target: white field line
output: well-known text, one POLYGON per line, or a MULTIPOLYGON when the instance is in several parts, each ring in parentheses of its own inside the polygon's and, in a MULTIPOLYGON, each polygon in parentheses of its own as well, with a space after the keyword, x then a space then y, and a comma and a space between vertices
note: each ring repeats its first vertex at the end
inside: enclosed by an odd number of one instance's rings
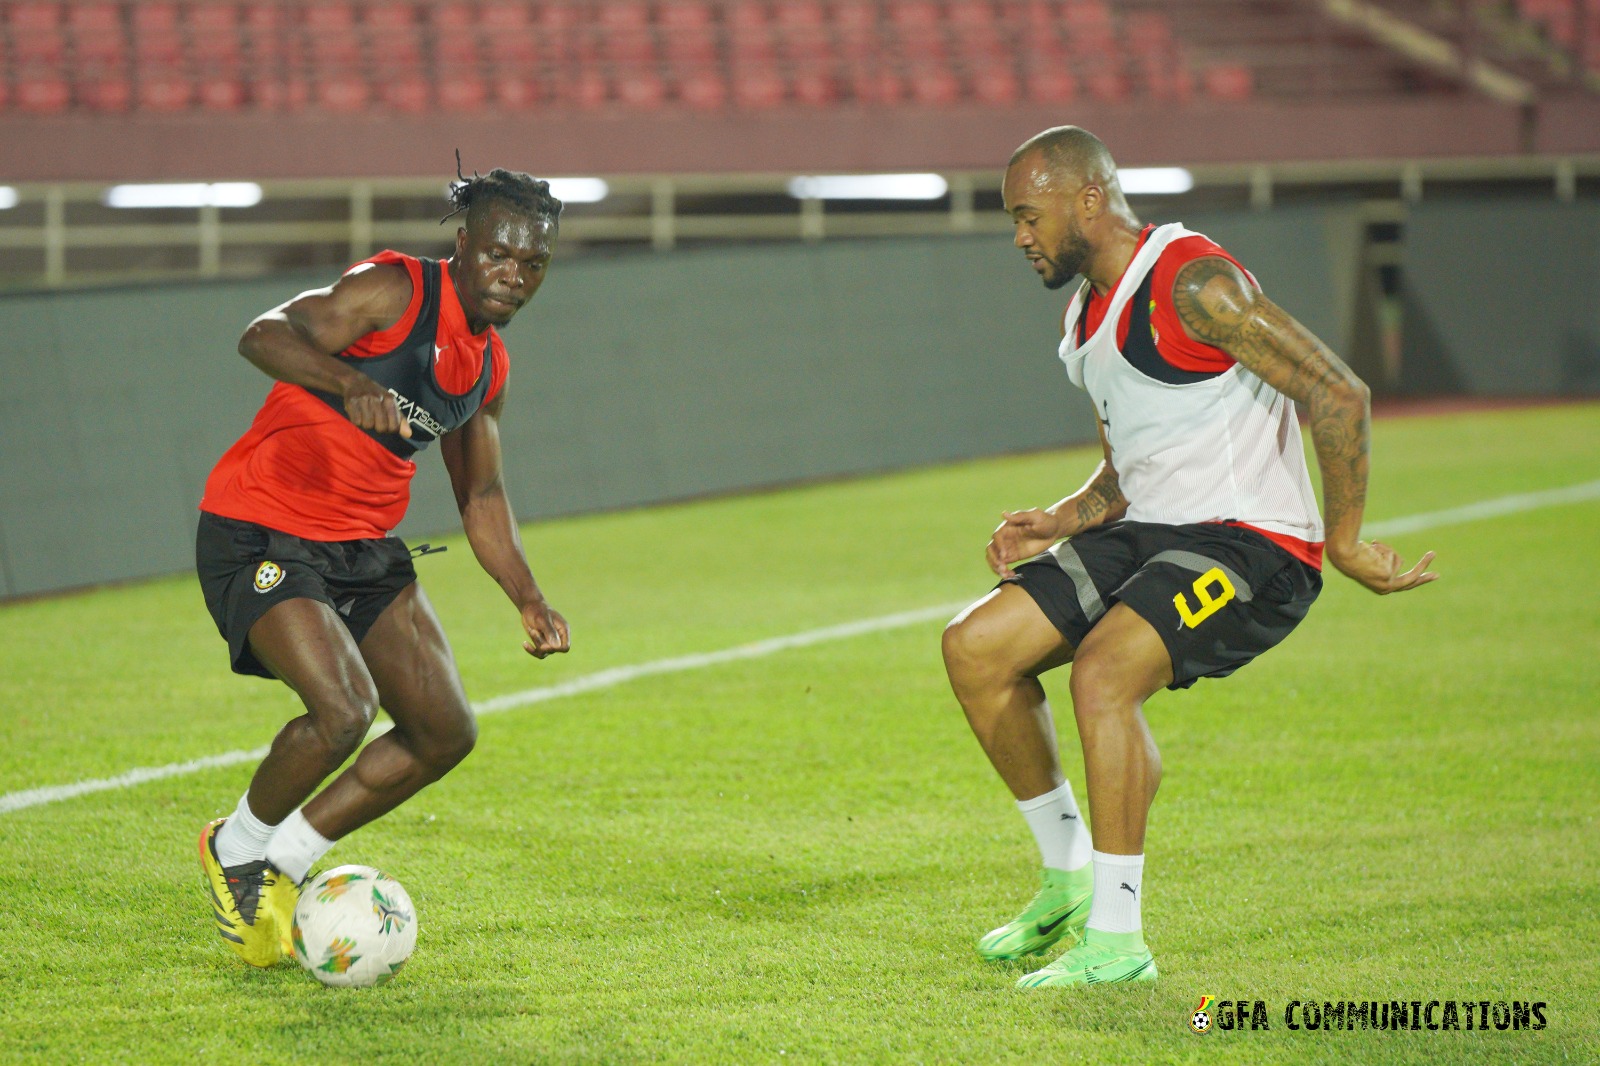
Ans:
MULTIPOLYGON (((854 621, 714 651, 674 657, 607 669, 554 685, 523 690, 474 703, 474 711, 481 716, 621 685, 645 677, 683 672, 770 656, 784 651, 929 622, 948 617, 966 605, 966 601, 854 621)), ((261 761, 269 749, 265 746, 249 750, 237 750, 156 767, 137 768, 116 776, 0 794, 0 814, 56 803, 87 794, 120 789, 209 769, 261 761)), ((1367 536, 1393 536, 1449 525, 1600 498, 1600 480, 1562 488, 1507 496, 1458 507, 1373 523, 1363 530, 1367 536)), ((378 736, 390 726, 387 722, 376 725, 370 736, 378 736)))

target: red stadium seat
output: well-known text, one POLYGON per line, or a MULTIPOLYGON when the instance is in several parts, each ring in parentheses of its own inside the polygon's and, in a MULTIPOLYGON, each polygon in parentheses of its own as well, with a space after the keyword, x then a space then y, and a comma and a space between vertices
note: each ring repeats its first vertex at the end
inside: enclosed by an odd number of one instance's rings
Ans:
POLYGON ((615 78, 615 95, 618 101, 628 106, 640 109, 654 109, 660 107, 666 98, 666 85, 657 73, 650 69, 632 68, 621 71, 615 78))
POLYGON ((80 71, 85 69, 100 70, 111 68, 120 69, 128 65, 128 56, 125 38, 119 33, 95 33, 81 35, 76 39, 74 53, 74 67, 80 71))
POLYGON ((464 31, 472 29, 478 22, 478 14, 473 5, 468 3, 448 2, 426 5, 432 27, 440 31, 464 31))
POLYGON ((801 26, 781 31, 779 37, 780 51, 784 57, 792 61, 813 63, 827 61, 833 57, 834 51, 831 37, 825 27, 801 26))
POLYGON ((60 68, 67 51, 65 35, 57 28, 45 29, 31 28, 14 33, 12 41, 12 63, 18 67, 45 67, 60 68))
POLYGON ((357 22, 353 6, 341 0, 319 0, 304 9, 305 26, 316 35, 332 33, 347 33, 354 30, 357 22))
POLYGON ((727 85, 720 73, 712 67, 685 69, 678 75, 676 97, 688 106, 702 110, 711 110, 723 107, 728 97, 727 85))
POLYGON ((604 55, 613 64, 628 66, 640 66, 654 63, 657 59, 654 39, 648 31, 628 30, 609 31, 602 37, 604 55))
POLYGON ((711 26, 714 20, 710 5, 703 0, 664 0, 658 5, 656 22, 662 27, 671 30, 702 28, 711 26))
POLYGON ((703 66, 715 62, 718 56, 716 38, 712 27, 684 27, 666 30, 661 35, 663 53, 672 64, 680 66, 703 66))
POLYGON ((78 104, 92 111, 108 113, 119 113, 129 110, 133 97, 132 85, 126 75, 120 72, 109 72, 80 81, 75 89, 78 104))
POLYGON ((378 100, 389 110, 406 114, 424 114, 430 110, 432 103, 432 92, 429 81, 416 70, 398 74, 385 73, 377 87, 378 100))
POLYGON ((185 54, 185 41, 178 31, 160 30, 148 30, 136 34, 134 44, 136 53, 140 62, 158 65, 173 66, 183 61, 185 54))
POLYGON ((455 76, 441 76, 436 85, 438 104, 442 110, 454 112, 469 112, 481 110, 485 107, 489 94, 485 82, 474 73, 455 76))
POLYGON ((62 20, 62 5, 54 2, 13 2, 7 9, 7 23, 14 31, 45 30, 53 29, 59 26, 62 20))
POLYGON ((250 82, 250 99, 255 106, 263 110, 282 111, 300 110, 309 104, 309 88, 304 80, 292 77, 261 76, 250 82))
POLYGON ((491 63, 497 71, 519 70, 526 72, 536 65, 541 53, 534 35, 528 34, 492 35, 487 40, 487 53, 491 63))
POLYGON ((374 71, 416 71, 426 66, 425 56, 420 35, 415 27, 385 27, 370 29, 366 39, 366 53, 368 57, 368 68, 374 71))
POLYGON ((1103 66, 1085 73, 1083 82, 1089 93, 1095 100, 1105 103, 1124 103, 1129 97, 1129 86, 1127 77, 1119 70, 1110 66, 1103 66))
POLYGON ((908 77, 912 99, 919 104, 934 106, 950 106, 961 98, 961 86, 959 81, 949 69, 943 66, 925 66, 912 69, 908 77))
POLYGON ((827 106, 833 104, 838 100, 839 94, 837 82, 830 70, 821 65, 807 65, 796 69, 791 80, 791 92, 795 101, 810 106, 827 106))
POLYGON ((849 74, 849 82, 853 97, 860 102, 868 104, 893 104, 901 102, 907 96, 904 82, 896 72, 884 66, 872 64, 862 64, 854 67, 849 74))
POLYGON ((244 85, 238 78, 222 72, 217 72, 203 75, 196 81, 196 97, 201 107, 210 111, 227 112, 236 111, 243 105, 246 95, 244 85))
POLYGON ((599 25, 607 32, 648 32, 651 22, 649 8, 639 0, 604 0, 599 9, 599 25))
POLYGON ((178 67, 153 67, 141 70, 138 82, 136 98, 140 110, 157 112, 172 112, 187 109, 194 95, 194 86, 178 67))
POLYGON ((121 34, 124 29, 121 9, 116 4, 100 2, 72 3, 67 12, 67 21, 75 34, 121 34))
POLYGON ((330 31, 312 33, 309 42, 309 51, 314 63, 320 68, 357 68, 361 66, 363 57, 362 40, 354 30, 330 31))
POLYGON ((482 29, 492 36, 506 36, 527 35, 534 32, 532 12, 525 3, 493 3, 483 7, 480 12, 479 22, 482 29))
POLYGON ((609 95, 606 80, 599 72, 591 67, 577 67, 570 70, 556 81, 555 90, 557 97, 564 102, 580 108, 590 109, 600 107, 606 103, 609 95))
POLYGON ((136 34, 178 34, 182 28, 177 5, 166 0, 141 0, 129 5, 132 24, 136 34))
MULTIPOLYGON (((385 2, 387 0, 370 0, 360 11, 362 24, 373 31, 404 31, 414 29, 417 23, 417 12, 412 3, 385 2)), ((511 5, 506 5, 509 10, 511 5)))
POLYGON ((788 32, 800 29, 819 30, 827 24, 828 14, 820 0, 784 0, 776 6, 775 14, 778 25, 788 32))
POLYGON ((972 95, 979 102, 994 106, 1007 106, 1017 102, 1021 95, 1020 82, 1015 71, 1008 65, 996 63, 975 67, 970 78, 972 95))
POLYGON ((1208 68, 1203 75, 1203 84, 1207 95, 1213 99, 1229 102, 1241 102, 1250 99, 1253 94, 1253 77, 1248 67, 1241 64, 1219 64, 1208 68))
POLYGON ((521 110, 532 106, 543 98, 539 82, 532 76, 497 73, 491 82, 494 103, 501 108, 511 110, 521 110))
POLYGON ((330 72, 320 77, 315 87, 315 102, 319 108, 333 112, 348 113, 360 111, 367 106, 370 96, 369 85, 359 74, 343 72, 330 72))
POLYGON ((71 91, 68 83, 57 74, 49 73, 33 76, 23 76, 14 83, 14 105, 15 109, 40 114, 55 114, 66 110, 71 100, 71 91))
POLYGON ((1026 73, 1025 82, 1029 98, 1038 103, 1059 104, 1072 102, 1077 96, 1076 80, 1066 67, 1052 64, 1035 66, 1026 73))
POLYGON ((733 99, 739 107, 753 110, 775 107, 783 102, 785 94, 785 83, 775 68, 762 64, 752 64, 735 68, 733 72, 733 99))
POLYGON ((442 66, 450 68, 467 68, 474 67, 479 63, 480 55, 477 33, 466 31, 450 31, 436 37, 433 48, 435 59, 442 66))
POLYGON ((890 19, 896 26, 929 29, 940 25, 942 18, 938 5, 928 0, 891 0, 888 8, 890 19))

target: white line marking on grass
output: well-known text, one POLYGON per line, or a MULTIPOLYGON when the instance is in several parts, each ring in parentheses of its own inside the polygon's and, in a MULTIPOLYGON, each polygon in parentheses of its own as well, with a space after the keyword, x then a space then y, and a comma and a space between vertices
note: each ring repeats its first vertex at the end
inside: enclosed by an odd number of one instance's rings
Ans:
MULTIPOLYGON (((523 690, 475 703, 474 710, 481 716, 612 687, 646 677, 696 670, 733 662, 762 658, 788 650, 944 619, 966 606, 966 602, 895 613, 778 637, 724 649, 611 668, 554 685, 523 690)), ((1391 536, 1548 507, 1600 499, 1600 480, 1561 488, 1506 496, 1458 507, 1372 523, 1363 530, 1367 536, 1391 536)), ((249 750, 238 750, 157 767, 137 768, 113 777, 0 794, 0 814, 51 804, 81 796, 243 763, 257 762, 267 754, 267 746, 249 750)), ((376 724, 368 739, 388 730, 389 722, 376 724)))
POLYGON ((1391 536, 1425 530, 1435 527, 1524 512, 1541 508, 1600 499, 1600 480, 1560 488, 1506 496, 1448 509, 1382 521, 1367 526, 1363 531, 1369 536, 1391 536))

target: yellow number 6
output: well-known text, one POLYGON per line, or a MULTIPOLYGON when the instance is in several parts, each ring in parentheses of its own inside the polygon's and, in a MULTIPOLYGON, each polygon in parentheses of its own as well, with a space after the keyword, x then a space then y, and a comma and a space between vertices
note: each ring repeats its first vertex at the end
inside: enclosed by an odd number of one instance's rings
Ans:
POLYGON ((1184 625, 1194 628, 1225 605, 1235 597, 1235 589, 1221 568, 1212 568, 1194 581, 1193 588, 1200 607, 1192 611, 1182 591, 1174 596, 1174 602, 1184 625))

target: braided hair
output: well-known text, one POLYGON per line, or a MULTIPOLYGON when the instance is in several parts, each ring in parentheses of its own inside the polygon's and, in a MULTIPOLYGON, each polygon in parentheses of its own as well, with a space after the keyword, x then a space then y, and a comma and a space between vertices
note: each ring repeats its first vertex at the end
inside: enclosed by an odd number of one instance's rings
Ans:
POLYGON ((483 176, 476 172, 468 179, 462 173, 459 149, 456 154, 458 180, 451 183, 448 198, 453 209, 440 222, 446 221, 458 214, 466 212, 470 223, 475 205, 501 202, 518 212, 539 220, 547 220, 558 228, 563 202, 552 195, 547 181, 536 179, 525 173, 496 168, 483 176))

